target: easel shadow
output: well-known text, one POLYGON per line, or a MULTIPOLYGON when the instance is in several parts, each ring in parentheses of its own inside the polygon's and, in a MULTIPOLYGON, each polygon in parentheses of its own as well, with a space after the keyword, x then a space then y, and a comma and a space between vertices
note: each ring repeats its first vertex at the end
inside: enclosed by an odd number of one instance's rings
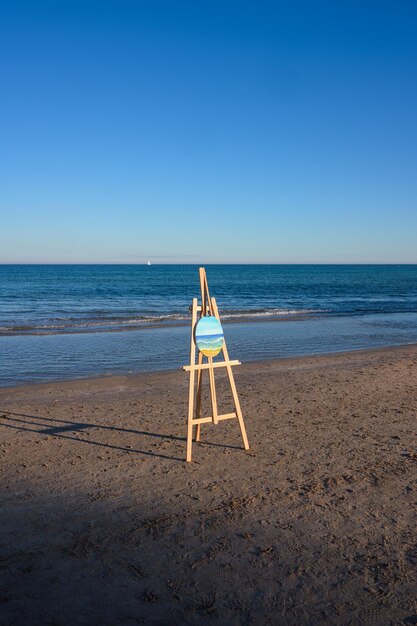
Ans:
MULTIPOLYGON (((0 426, 17 430, 35 433, 46 437, 51 436, 88 444, 95 446, 137 454, 154 457, 158 457, 163 459, 184 462, 184 458, 162 454, 160 453, 97 441, 69 434, 69 432, 76 432, 85 433, 90 429, 94 429, 100 431, 110 431, 174 441, 185 442, 187 438, 178 436, 126 428, 122 428, 88 422, 75 422, 67 420, 18 413, 0 410, 0 426)), ((229 448, 240 449, 239 446, 222 444, 206 441, 200 441, 199 444, 224 448, 229 448)))

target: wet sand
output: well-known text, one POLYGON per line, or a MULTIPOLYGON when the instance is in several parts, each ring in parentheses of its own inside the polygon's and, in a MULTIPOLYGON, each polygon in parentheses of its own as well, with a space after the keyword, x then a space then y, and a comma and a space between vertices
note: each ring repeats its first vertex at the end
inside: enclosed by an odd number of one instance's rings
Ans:
MULTIPOLYGON (((226 624, 417 624, 417 591, 416 484, 417 346, 397 348, 318 357, 298 358, 240 366, 235 373, 251 449, 244 452, 236 419, 202 427, 202 442, 193 446, 194 463, 184 463, 188 377, 182 372, 107 378, 0 389, 0 623, 5 625, 226 624)), ((232 408, 224 376, 218 372, 220 409, 226 412, 232 408)))

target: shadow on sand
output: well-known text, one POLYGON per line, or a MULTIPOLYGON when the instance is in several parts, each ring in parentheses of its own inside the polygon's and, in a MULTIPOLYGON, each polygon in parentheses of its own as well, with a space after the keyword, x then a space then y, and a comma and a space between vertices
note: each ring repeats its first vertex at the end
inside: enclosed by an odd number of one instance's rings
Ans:
MULTIPOLYGON (((93 429, 97 431, 108 431, 154 438, 185 442, 186 438, 169 434, 157 433, 148 431, 123 428, 88 422, 76 422, 54 418, 43 417, 0 410, 0 423, 3 427, 30 432, 45 436, 51 436, 71 440, 105 448, 171 460, 184 462, 184 458, 157 453, 152 451, 107 443, 79 437, 74 433, 85 433, 93 429)), ((240 447, 228 444, 221 444, 203 440, 197 444, 225 448, 240 449, 240 447)))

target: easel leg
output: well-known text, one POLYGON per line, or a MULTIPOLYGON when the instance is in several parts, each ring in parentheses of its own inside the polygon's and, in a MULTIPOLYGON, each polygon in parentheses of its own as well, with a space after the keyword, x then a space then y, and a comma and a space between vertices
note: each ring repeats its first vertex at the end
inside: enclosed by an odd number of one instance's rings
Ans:
POLYGON ((186 459, 189 463, 192 459, 192 449, 193 427, 193 423, 194 401, 194 384, 195 372, 192 370, 190 373, 189 399, 188 425, 187 432, 187 450, 186 459))
MULTIPOLYGON (((196 412, 196 417, 199 418, 201 417, 201 405, 202 383, 202 378, 203 370, 198 370, 197 375, 197 389, 196 412)), ((197 424, 196 431, 196 442, 200 441, 201 428, 201 424, 197 424)), ((201 365, 203 361, 203 356, 201 352, 199 352, 198 357, 198 364, 201 365)))
MULTIPOLYGON (((195 376, 195 370, 190 370, 189 393, 189 406, 188 415, 187 438, 187 442, 186 461, 189 462, 192 460, 192 450, 193 428, 194 406, 195 388, 194 390, 195 376)), ((191 365, 195 365, 195 351, 196 349, 194 339, 194 329, 197 318, 197 299, 194 297, 192 305, 192 317, 190 347, 190 361, 191 365)))
MULTIPOLYGON (((227 370, 229 381, 232 393, 235 406, 236 413, 239 423, 240 428, 245 450, 249 450, 249 445, 239 400, 236 387, 232 370, 232 366, 228 365, 227 370)), ((217 304, 215 298, 212 298, 212 306, 215 315, 218 320, 220 320, 218 312, 217 304)), ((225 340, 223 346, 223 355, 225 360, 228 361, 229 357, 225 340)))
POLYGON ((240 428, 245 450, 249 450, 249 445, 245 427, 242 413, 238 396, 233 374, 231 366, 227 366, 227 370, 232 393, 235 406, 236 413, 239 423, 240 428))
MULTIPOLYGON (((208 371, 209 371, 210 386, 212 404, 213 414, 213 420, 214 424, 218 424, 218 417, 217 400, 215 384, 214 371, 213 367, 210 367, 208 371)), ((209 364, 212 365, 213 363, 212 357, 208 357, 209 364)))

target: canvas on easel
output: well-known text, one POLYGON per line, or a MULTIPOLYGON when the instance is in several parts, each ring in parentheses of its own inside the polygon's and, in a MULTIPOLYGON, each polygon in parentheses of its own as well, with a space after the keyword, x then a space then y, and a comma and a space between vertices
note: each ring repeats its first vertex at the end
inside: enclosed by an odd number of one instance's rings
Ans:
POLYGON ((200 267, 199 271, 201 294, 201 306, 197 302, 197 298, 193 298, 191 310, 192 315, 191 328, 190 365, 184 366, 182 370, 190 372, 189 391, 189 399, 186 461, 190 462, 192 458, 193 427, 196 426, 196 441, 200 441, 201 429, 201 424, 212 422, 217 425, 220 420, 237 418, 240 428, 245 450, 249 449, 249 445, 233 374, 232 366, 241 365, 238 360, 230 361, 215 298, 210 297, 205 269, 200 267), (215 368, 226 368, 235 408, 233 412, 219 415, 218 410, 215 380, 215 368), (204 370, 208 370, 212 411, 212 415, 207 417, 201 417, 202 374, 204 370), (213 360, 221 351, 223 355, 223 361, 213 361, 213 360), (198 359, 196 364, 196 354, 198 350, 198 359), (208 362, 203 362, 205 357, 208 362))

